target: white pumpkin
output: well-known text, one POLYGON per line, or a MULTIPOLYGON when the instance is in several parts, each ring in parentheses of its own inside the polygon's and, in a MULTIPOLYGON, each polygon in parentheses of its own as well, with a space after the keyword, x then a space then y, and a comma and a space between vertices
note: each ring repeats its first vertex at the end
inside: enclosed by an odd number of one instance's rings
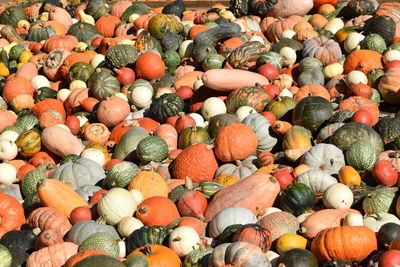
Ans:
POLYGON ((337 183, 330 186, 325 190, 323 198, 323 204, 328 208, 338 209, 343 208, 350 208, 353 202, 353 194, 349 187, 341 183, 337 183))
POLYGON ((226 113, 227 109, 224 101, 221 99, 217 97, 211 97, 207 99, 206 99, 203 104, 201 109, 201 113, 204 119, 207 120, 216 115, 226 113))
POLYGON ((342 74, 344 70, 344 69, 343 65, 338 62, 336 62, 331 64, 330 64, 324 67, 323 70, 324 78, 327 79, 331 79, 337 76, 342 74))
POLYGON ((13 141, 6 139, 0 139, 0 160, 5 161, 14 159, 17 155, 18 153, 18 149, 17 145, 13 141))
POLYGON ((50 87, 50 82, 45 76, 41 75, 37 75, 31 78, 31 82, 35 90, 38 90, 39 88, 46 87, 50 87))
POLYGON ((333 18, 322 28, 326 30, 327 30, 334 34, 338 31, 344 27, 344 23, 342 19, 338 18, 333 18))
POLYGON ((138 190, 136 189, 132 189, 128 191, 131 193, 129 194, 131 194, 135 201, 136 205, 139 205, 142 201, 143 203, 144 198, 142 193, 138 190))
POLYGON ((193 40, 184 40, 179 47, 178 52, 181 58, 190 58, 192 55, 192 53, 194 45, 193 40))
POLYGON ((344 219, 344 220, 343 224, 349 226, 364 226, 364 220, 362 215, 357 213, 351 212, 349 212, 344 219))
POLYGON ((71 90, 64 88, 60 90, 57 93, 57 99, 61 100, 63 102, 66 100, 71 93, 71 90))
POLYGON ((247 106, 242 106, 238 108, 235 114, 239 119, 239 121, 242 121, 249 115, 254 113, 258 113, 257 112, 253 107, 247 106))
POLYGON ((82 151, 80 157, 90 159, 96 162, 101 166, 102 166, 106 163, 105 160, 105 156, 103 152, 98 149, 94 148, 89 148, 82 151))
POLYGON ((139 108, 142 108, 150 106, 151 102, 152 102, 153 92, 151 89, 145 86, 136 86, 138 87, 133 88, 130 94, 130 99, 135 106, 139 108))
POLYGON ((77 116, 78 119, 80 123, 80 127, 82 127, 88 122, 88 118, 84 116, 77 116))
POLYGON ((85 82, 80 80, 75 80, 70 83, 69 88, 71 91, 72 92, 77 89, 82 88, 87 88, 87 86, 85 82))
POLYGON ((284 30, 282 33, 282 38, 286 38, 291 39, 296 35, 296 32, 292 30, 291 30, 287 29, 289 30, 284 30))
POLYGON ((344 48, 347 53, 351 53, 352 51, 360 49, 360 42, 366 37, 362 34, 357 32, 351 32, 346 38, 344 42, 344 48))
POLYGON ((241 207, 229 207, 222 210, 216 214, 209 224, 209 233, 211 237, 215 237, 222 233, 225 228, 233 224, 244 224, 255 223, 257 220, 256 216, 248 209, 241 207))
POLYGON ((384 60, 385 62, 389 62, 395 60, 400 60, 400 51, 392 49, 389 49, 384 55, 384 60))
POLYGON ((19 135, 19 133, 15 131, 11 130, 5 130, 7 131, 3 131, 0 135, 0 140, 3 139, 7 139, 13 142, 15 142, 17 139, 19 135))
POLYGON ((296 63, 297 56, 296 51, 292 48, 287 46, 280 49, 279 53, 283 59, 283 65, 291 67, 292 65, 296 63))
POLYGON ((289 97, 293 98, 293 94, 292 93, 289 89, 285 88, 283 88, 280 92, 279 96, 282 97, 286 96, 289 97))
POLYGON ((105 61, 105 56, 101 54, 95 54, 97 55, 93 56, 92 61, 91 59, 90 64, 93 68, 97 68, 100 63, 104 61, 105 61))
POLYGON ((363 84, 367 84, 368 83, 368 79, 366 75, 362 72, 360 71, 354 70, 350 72, 349 72, 346 78, 346 82, 347 81, 349 85, 355 84, 359 84, 359 83, 363 84))
POLYGON ((134 217, 128 216, 129 217, 125 217, 120 220, 117 226, 117 229, 120 235, 126 238, 127 237, 134 231, 140 228, 145 225, 141 222, 141 221, 134 217))
POLYGON ((188 113, 187 115, 191 117, 195 120, 196 124, 196 126, 201 127, 205 127, 205 122, 203 117, 198 113, 188 113))
POLYGON ((169 248, 171 248, 178 256, 183 257, 184 257, 192 251, 199 248, 200 240, 200 238, 198 234, 192 227, 186 226, 179 226, 170 233, 169 238, 169 248))
POLYGON ((395 223, 400 225, 400 219, 396 216, 392 214, 388 213, 381 213, 377 214, 371 214, 365 217, 364 220, 364 226, 368 227, 369 228, 375 232, 378 232, 381 226, 385 224, 390 222, 395 223))
POLYGON ((128 190, 121 188, 113 188, 108 191, 98 203, 97 209, 100 216, 105 216, 107 224, 112 225, 116 225, 122 218, 133 215, 137 207, 135 200, 132 196, 128 190))
POLYGON ((338 182, 336 178, 333 177, 326 172, 321 170, 316 169, 312 169, 300 174, 297 179, 296 182, 303 183, 309 186, 313 191, 315 193, 320 192, 318 193, 323 193, 329 186, 338 182))
POLYGON ((12 184, 17 181, 17 170, 14 166, 9 163, 5 162, 1 163, 0 164, 0 184, 7 186, 12 184))
POLYGON ((264 44, 264 39, 262 39, 259 35, 255 34, 254 34, 250 37, 249 42, 256 41, 261 43, 264 44))
POLYGON ((330 144, 321 143, 314 146, 307 152, 303 155, 302 159, 302 163, 303 163, 313 168, 323 170, 330 174, 337 174, 341 168, 345 165, 345 158, 343 152, 339 148, 334 145, 330 144))

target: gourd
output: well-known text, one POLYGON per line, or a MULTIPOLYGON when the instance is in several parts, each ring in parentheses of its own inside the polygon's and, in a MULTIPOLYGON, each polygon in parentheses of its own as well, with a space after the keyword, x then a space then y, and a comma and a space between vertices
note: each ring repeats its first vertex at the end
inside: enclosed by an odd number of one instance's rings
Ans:
POLYGON ((335 146, 331 144, 325 144, 321 143, 314 146, 302 156, 302 163, 303 163, 313 168, 318 169, 325 171, 330 174, 337 174, 341 168, 345 165, 345 159, 343 153, 340 149, 335 146))
POLYGON ((377 188, 365 197, 362 203, 362 205, 363 209, 366 214, 385 213, 389 213, 393 211, 394 210, 395 202, 395 193, 396 189, 387 188, 383 186, 378 186, 377 188))
POLYGON ((323 198, 323 202, 325 206, 325 207, 330 208, 338 209, 339 208, 350 208, 353 203, 353 194, 351 190, 345 185, 341 183, 337 183, 330 186, 325 190, 323 198))
POLYGON ((298 216, 310 210, 314 207, 315 203, 315 195, 311 188, 305 184, 299 183, 289 185, 286 189, 285 188, 282 192, 279 199, 280 201, 280 205, 283 210, 290 212, 296 216, 298 216))
POLYGON ((113 157, 114 158, 123 160, 128 156, 133 152, 136 150, 138 144, 141 140, 149 135, 147 131, 141 127, 134 127, 131 129, 122 136, 117 145, 114 152, 113 157))
POLYGON ((311 169, 299 175, 296 181, 296 182, 303 183, 307 185, 316 193, 322 193, 331 185, 337 183, 337 179, 331 176, 325 171, 320 170, 316 169, 311 169))
POLYGON ((97 221, 90 220, 86 220, 75 223, 68 233, 67 236, 66 240, 70 241, 78 245, 80 245, 86 238, 95 233, 102 232, 111 234, 116 239, 120 238, 117 232, 114 227, 109 225, 105 224, 105 220, 104 217, 100 217, 97 221))
POLYGON ((243 125, 244 124, 250 127, 255 133, 257 137, 258 141, 257 151, 262 152, 267 151, 271 151, 274 146, 276 145, 277 141, 277 139, 269 134, 270 126, 269 122, 266 118, 261 115, 257 113, 253 114, 251 114, 246 117, 243 121, 243 125))
POLYGON ((89 236, 83 241, 79 247, 79 251, 82 251, 88 249, 97 249, 101 250, 114 257, 118 257, 118 256, 120 252, 119 248, 118 243, 114 237, 114 236, 108 233, 104 233, 100 232, 96 233, 89 236))
POLYGON ((190 253, 192 251, 199 248, 199 246, 200 238, 198 234, 192 227, 186 226, 179 226, 172 231, 169 236, 169 248, 170 248, 176 252, 178 256, 183 257, 190 253))

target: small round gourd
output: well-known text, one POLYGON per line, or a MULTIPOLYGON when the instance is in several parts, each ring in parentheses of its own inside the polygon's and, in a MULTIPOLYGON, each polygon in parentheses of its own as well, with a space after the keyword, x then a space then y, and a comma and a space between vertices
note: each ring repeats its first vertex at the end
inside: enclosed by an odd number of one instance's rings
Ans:
POLYGON ((357 32, 353 32, 349 34, 344 42, 344 48, 347 53, 351 53, 352 51, 360 49, 360 42, 366 37, 362 34, 357 32))
POLYGON ((18 152, 18 148, 16 144, 12 141, 7 139, 0 139, 0 160, 4 161, 13 159, 17 156, 18 152))
POLYGON ((284 48, 280 49, 279 53, 283 60, 283 65, 285 66, 289 66, 289 67, 293 65, 296 61, 297 57, 296 52, 293 48, 289 47, 282 47, 284 48))
POLYGON ((211 97, 204 101, 203 105, 201 109, 201 113, 204 119, 207 120, 216 115, 226 113, 227 111, 226 105, 225 104, 223 100, 217 97, 211 97))
POLYGON ((191 117, 195 120, 196 124, 196 126, 201 127, 205 127, 205 122, 203 117, 198 113, 188 113, 187 115, 191 117))
POLYGON ((363 216, 360 214, 352 212, 349 212, 344 219, 343 225, 353 226, 364 226, 363 216))
POLYGON ((61 100, 63 103, 68 97, 70 93, 71 95, 71 90, 64 88, 60 90, 57 93, 57 99, 61 100))
POLYGON ((33 86, 35 89, 36 90, 43 87, 50 87, 50 83, 48 79, 45 76, 41 75, 35 75, 31 80, 31 82, 33 86))
POLYGON ((329 80, 330 79, 339 75, 343 73, 344 69, 343 65, 338 62, 336 62, 331 64, 330 64, 326 66, 323 68, 323 72, 324 78, 329 80))
POLYGON ((341 183, 337 183, 330 186, 325 190, 323 198, 323 202, 325 206, 325 207, 330 208, 336 209, 343 208, 350 208, 353 202, 353 194, 351 190, 345 185, 341 183))
POLYGON ((80 156, 81 157, 90 159, 96 162, 101 166, 103 166, 106 162, 105 156, 103 152, 98 149, 94 148, 89 148, 84 150, 83 150, 80 156))
POLYGON ((128 216, 129 217, 125 217, 118 222, 117 229, 119 234, 124 237, 128 237, 134 231, 140 228, 145 225, 142 222, 136 218, 128 216))
POLYGON ((6 139, 11 141, 14 142, 16 141, 19 135, 20 134, 16 131, 11 129, 7 130, 3 130, 3 132, 1 132, 0 136, 0 140, 2 139, 6 139))
POLYGON ((358 84, 360 83, 364 84, 368 84, 368 79, 366 75, 362 72, 360 71, 354 70, 350 72, 349 72, 346 79, 347 81, 350 85, 354 84, 358 84))
POLYGON ((191 251, 199 248, 200 238, 198 234, 195 229, 189 226, 179 226, 170 233, 169 238, 169 248, 170 248, 175 251, 178 255, 178 256, 183 257, 190 253, 191 251))
POLYGON ((15 167, 9 163, 5 162, 1 163, 0 164, 0 184, 5 185, 5 186, 13 184, 17 179, 17 171, 15 167))
POLYGON ((141 108, 147 107, 150 106, 151 102, 152 102, 153 92, 150 88, 143 86, 138 86, 134 88, 133 89, 129 96, 129 98, 136 107, 141 108))
POLYGON ((362 171, 367 170, 371 170, 373 167, 376 161, 376 153, 375 149, 371 144, 371 143, 365 140, 360 140, 350 145, 346 152, 346 160, 348 164, 357 170, 362 171))
POLYGON ((139 142, 137 147, 136 149, 136 153, 139 159, 143 162, 160 162, 167 157, 168 153, 168 145, 165 140, 159 137, 155 136, 148 136, 150 137, 146 137, 139 142))
POLYGON ((236 112, 236 116, 238 117, 240 121, 242 121, 249 115, 257 112, 253 107, 247 106, 242 106, 238 108, 236 112))

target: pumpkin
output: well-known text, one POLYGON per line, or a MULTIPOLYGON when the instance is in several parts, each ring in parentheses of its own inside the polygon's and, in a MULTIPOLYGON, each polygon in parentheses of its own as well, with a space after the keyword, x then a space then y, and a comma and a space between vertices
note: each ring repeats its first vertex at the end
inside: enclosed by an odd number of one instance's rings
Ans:
POLYGON ((366 50, 360 49, 362 50, 356 50, 350 53, 347 57, 344 63, 344 73, 348 73, 354 70, 362 71, 366 74, 371 70, 377 68, 382 69, 383 67, 381 62, 382 56, 382 55, 377 52, 370 50, 366 50))
POLYGON ((204 128, 195 126, 193 127, 189 127, 184 130, 183 131, 179 136, 178 142, 179 146, 179 148, 183 149, 191 145, 201 143, 205 143, 209 141, 210 137, 208 133, 204 128))
POLYGON ((355 261, 359 262, 365 259, 369 254, 377 249, 377 240, 374 232, 366 227, 360 226, 342 226, 340 227, 336 227, 323 230, 313 239, 311 246, 311 250, 316 256, 320 263, 338 258, 342 260, 355 261), (354 251, 351 249, 359 246, 363 249, 358 249, 354 251), (331 254, 333 250, 336 253, 331 254))
POLYGON ((378 89, 384 100, 389 103, 394 104, 398 104, 400 100, 399 94, 396 85, 398 83, 396 74, 400 71, 400 68, 391 68, 389 69, 388 69, 380 80, 378 87, 378 89))
POLYGON ((330 174, 337 174, 341 168, 345 165, 345 162, 343 153, 340 149, 335 146, 331 144, 325 144, 321 143, 314 146, 302 156, 302 163, 303 163, 313 168, 322 170, 327 172, 330 174))
POLYGON ((104 233, 100 232, 91 235, 85 239, 79 247, 79 251, 83 251, 87 249, 97 249, 101 250, 114 257, 118 257, 120 251, 119 246, 117 240, 115 240, 114 236, 108 233, 104 233))
POLYGON ((228 187, 223 188, 216 193, 206 209, 205 217, 206 221, 211 221, 216 214, 227 207, 236 206, 247 208, 251 210, 255 214, 257 214, 259 210, 263 210, 266 208, 271 207, 280 189, 279 184, 276 179, 268 174, 256 173, 228 187), (251 195, 246 192, 249 190, 253 190, 251 195), (255 185, 257 185, 257 190, 251 189, 255 185), (265 197, 257 197, 262 195, 265 197))
POLYGON ((57 35, 51 37, 46 40, 43 46, 45 52, 48 53, 56 49, 62 49, 69 50, 69 51, 73 50, 78 43, 78 39, 74 36, 70 35, 61 36, 57 35))
POLYGON ((101 216, 97 221, 89 220, 80 221, 74 224, 73 226, 68 233, 67 236, 66 240, 70 241, 78 245, 80 245, 85 239, 91 235, 99 232, 108 233, 114 236, 115 240, 119 238, 119 236, 117 232, 114 227, 109 225, 105 224, 105 219, 101 216))
POLYGON ((2 208, 1 217, 0 232, 0 236, 2 236, 6 233, 16 228, 19 228, 25 221, 25 217, 22 205, 13 197, 2 192, 0 192, 0 205, 2 208))
POLYGON ((362 204, 363 209, 366 214, 384 213, 393 212, 395 204, 395 193, 390 189, 385 187, 379 186, 378 187, 365 197, 362 204))
POLYGON ((278 210, 278 211, 263 215, 259 219, 257 223, 270 231, 272 236, 272 241, 276 240, 281 236, 288 233, 296 233, 299 227, 299 222, 295 216, 288 212, 278 210))
POLYGON ((168 197, 168 187, 166 182, 157 172, 143 170, 133 177, 132 176, 128 186, 128 190, 134 189, 139 190, 142 194, 144 199, 155 196, 159 196, 168 197), (153 185, 149 188, 149 183, 153 185))
MULTIPOLYGON (((227 163, 220 166, 217 171, 215 175, 217 177, 221 175, 232 175, 241 179, 246 177, 250 175, 258 169, 254 163, 256 159, 256 157, 252 155, 241 161, 240 160, 236 160, 236 165, 231 163, 227 163)), ((214 182, 216 182, 215 179, 214 182)))
POLYGON ((306 40, 303 45, 304 45, 303 52, 302 52, 304 57, 314 57, 319 60, 324 64, 322 65, 327 65, 331 63, 339 61, 342 54, 339 44, 333 40, 329 39, 324 36, 319 36, 311 39, 306 40))
POLYGON ((96 113, 98 120, 106 125, 106 126, 111 127, 115 126, 121 122, 126 118, 129 113, 130 109, 128 102, 124 100, 119 97, 111 97, 111 98, 101 101, 97 109, 97 113, 96 113))
POLYGON ((26 265, 30 267, 38 266, 49 263, 54 266, 63 266, 70 257, 78 252, 78 247, 76 244, 69 242, 65 242, 59 243, 41 249, 32 253, 29 257, 26 265))
POLYGON ((318 262, 317 259, 313 253, 308 250, 301 248, 292 248, 294 249, 287 250, 281 253, 281 255, 277 260, 277 264, 282 264, 286 266, 304 266, 314 267, 318 266, 318 262))
POLYGON ((324 171, 315 169, 311 169, 302 173, 298 176, 296 181, 300 183, 303 183, 309 186, 316 193, 322 193, 331 185, 337 183, 337 182, 336 178, 335 178, 328 173, 324 171))
POLYGON ((143 226, 135 230, 127 237, 126 242, 127 248, 127 252, 130 253, 139 248, 147 245, 154 244, 163 245, 167 244, 167 239, 168 235, 173 231, 165 226, 158 226, 143 226))
POLYGON ((96 72, 91 75, 88 81, 88 86, 93 95, 98 99, 103 100, 113 96, 118 92, 121 90, 120 87, 118 80, 109 73, 100 69, 97 69, 96 72))
POLYGON ((174 161, 173 166, 172 172, 174 177, 180 179, 184 179, 187 177, 191 178, 193 182, 200 182, 204 180, 209 181, 213 179, 215 173, 218 168, 218 165, 211 146, 204 143, 198 143, 200 144, 195 144, 188 147, 183 150, 174 161))
POLYGON ((22 94, 27 94, 33 96, 34 91, 34 87, 30 81, 23 77, 15 77, 6 81, 6 83, 5 83, 2 91, 2 95, 5 101, 9 103, 11 103, 12 99, 16 97, 17 95, 22 94))
POLYGON ((311 133, 309 130, 301 126, 291 126, 285 133, 283 137, 282 144, 282 148, 285 150, 289 150, 293 149, 311 147, 311 137, 312 139, 311 133))
POLYGON ((180 218, 180 216, 176 206, 171 200, 165 197, 158 196, 154 196, 146 199, 138 205, 137 209, 136 216, 139 220, 143 222, 144 225, 149 226, 158 225, 162 225, 166 226, 180 218))
POLYGON ((127 261, 128 266, 133 266, 137 264, 145 264, 149 266, 155 265, 164 266, 179 267, 182 263, 178 255, 171 249, 165 246, 156 244, 151 244, 138 248, 127 256, 127 261))
MULTIPOLYGON (((107 255, 107 253, 101 250, 97 249, 87 249, 80 252, 79 252, 68 259, 64 266, 67 267, 72 267, 74 266, 85 259, 90 257, 94 255, 107 255)), ((82 264, 81 262, 80 264, 82 264)))
POLYGON ((299 216, 305 212, 307 212, 313 208, 315 204, 315 195, 311 188, 305 184, 299 183, 289 185, 286 189, 285 188, 282 192, 280 196, 280 205, 283 210, 293 213, 295 216, 299 216))

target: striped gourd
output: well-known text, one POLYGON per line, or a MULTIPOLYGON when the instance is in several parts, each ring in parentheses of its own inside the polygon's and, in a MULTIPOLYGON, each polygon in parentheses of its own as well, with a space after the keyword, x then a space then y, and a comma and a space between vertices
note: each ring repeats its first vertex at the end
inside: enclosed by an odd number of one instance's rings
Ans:
POLYGON ((252 65, 251 63, 256 61, 262 52, 263 52, 267 51, 266 46, 263 44, 257 41, 252 41, 244 44, 234 49, 229 55, 227 60, 230 65, 235 68, 239 68, 241 69, 246 67, 250 67, 252 65))
POLYGON ((379 16, 383 16, 383 15, 391 17, 396 23, 399 21, 400 21, 400 2, 396 1, 390 1, 382 3, 381 3, 379 7, 376 11, 375 14, 379 16))
POLYGON ((96 98, 101 99, 99 100, 104 100, 115 95, 118 92, 120 92, 120 85, 117 79, 111 74, 108 72, 100 70, 102 69, 97 69, 95 73, 91 75, 91 76, 88 81, 88 85, 90 90, 96 98))
POLYGON ((37 130, 29 130, 24 132, 20 135, 16 141, 16 143, 20 150, 20 154, 23 156, 28 157, 32 156, 40 151, 41 147, 41 139, 40 135, 37 130))

